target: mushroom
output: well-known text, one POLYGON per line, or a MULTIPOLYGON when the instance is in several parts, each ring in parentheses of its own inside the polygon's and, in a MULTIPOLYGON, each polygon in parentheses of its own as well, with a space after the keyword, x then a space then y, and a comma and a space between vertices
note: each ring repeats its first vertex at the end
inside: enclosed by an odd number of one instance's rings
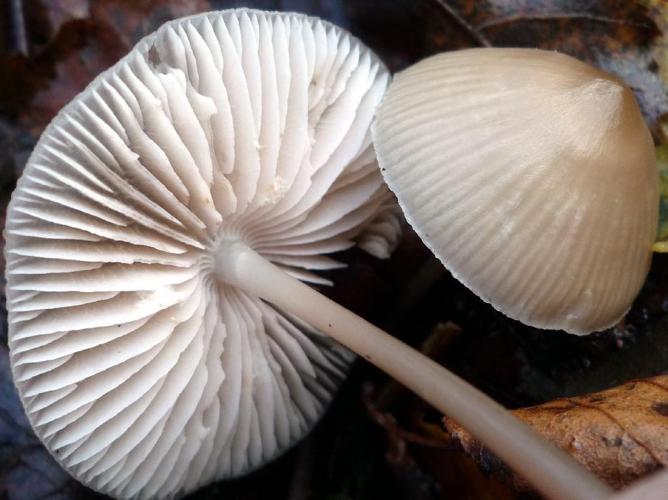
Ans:
POLYGON ((118 498, 162 498, 182 495, 212 481, 248 473, 290 447, 312 427, 326 407, 351 361, 351 354, 331 337, 358 353, 455 418, 547 492, 569 498, 601 498, 608 492, 564 454, 544 442, 497 404, 437 364, 323 296, 302 282, 329 283, 312 271, 340 267, 325 254, 349 248, 356 239, 366 249, 383 257, 397 239, 396 209, 377 169, 368 127, 388 82, 388 71, 370 50, 336 26, 301 15, 238 10, 204 14, 167 23, 96 80, 58 115, 43 134, 11 199, 6 229, 7 287, 11 368, 24 406, 36 433, 59 463, 85 485, 118 498))
POLYGON ((229 240, 243 241, 287 273, 307 282, 325 284, 329 282, 311 271, 341 267, 336 261, 320 254, 347 249, 360 237, 371 252, 388 255, 397 236, 394 203, 380 176, 370 142, 369 123, 388 82, 388 72, 372 52, 334 25, 307 17, 240 10, 202 15, 166 24, 95 81, 59 114, 43 135, 11 200, 6 231, 11 359, 15 381, 35 432, 65 469, 92 488, 117 497, 164 497, 189 491, 217 479, 245 474, 283 452, 308 432, 326 408, 352 360, 350 352, 290 314, 244 291, 217 282, 214 272, 229 240))
POLYGON ((379 109, 373 131, 374 143, 385 180, 398 198, 407 219, 426 244, 458 280, 505 315, 532 326, 583 334, 611 327, 623 317, 642 286, 649 269, 658 216, 658 179, 652 138, 631 91, 619 79, 563 54, 533 49, 484 48, 445 53, 428 58, 397 75, 379 109))

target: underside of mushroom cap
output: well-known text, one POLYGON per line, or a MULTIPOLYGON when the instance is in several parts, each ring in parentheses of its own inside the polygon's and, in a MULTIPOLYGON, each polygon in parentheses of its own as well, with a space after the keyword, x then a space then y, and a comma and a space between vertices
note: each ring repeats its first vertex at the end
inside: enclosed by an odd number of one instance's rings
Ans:
POLYGON ((373 128, 374 143, 383 175, 417 233, 457 279, 504 314, 533 326, 582 334, 610 327, 623 317, 643 284, 650 264, 658 211, 658 182, 653 143, 631 91, 614 77, 560 53, 529 49, 471 49, 437 55, 418 63, 395 77, 379 108, 373 128))
POLYGON ((323 285, 330 282, 313 272, 341 266, 324 254, 352 247, 357 240, 375 255, 386 256, 397 239, 396 208, 378 172, 368 126, 390 78, 383 64, 357 40, 331 24, 299 14, 267 13, 245 9, 208 13, 167 23, 96 80, 55 118, 41 138, 11 199, 5 232, 10 355, 15 382, 35 432, 62 466, 90 488, 121 498, 159 498, 179 496, 216 480, 245 474, 280 454, 307 433, 323 412, 350 364, 352 354, 301 321, 242 291, 216 282, 212 272, 221 239, 237 238, 296 278, 323 285))

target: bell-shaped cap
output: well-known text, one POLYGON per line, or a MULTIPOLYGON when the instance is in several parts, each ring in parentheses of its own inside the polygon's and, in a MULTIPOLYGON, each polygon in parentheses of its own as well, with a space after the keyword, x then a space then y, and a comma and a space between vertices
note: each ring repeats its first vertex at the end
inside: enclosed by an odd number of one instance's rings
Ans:
POLYGON ((457 279, 504 314, 533 326, 581 334, 610 327, 623 317, 642 286, 651 261, 651 246, 656 235, 658 204, 658 180, 652 139, 631 91, 616 78, 566 55, 538 49, 468 49, 436 55, 413 66, 396 76, 380 106, 373 131, 379 163, 388 185, 395 192, 409 222, 427 245, 457 279))

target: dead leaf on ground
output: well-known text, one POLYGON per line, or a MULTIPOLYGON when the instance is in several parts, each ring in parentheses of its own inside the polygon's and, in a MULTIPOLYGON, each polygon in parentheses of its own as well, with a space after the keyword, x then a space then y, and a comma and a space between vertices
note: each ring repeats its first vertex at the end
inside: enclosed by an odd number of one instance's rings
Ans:
MULTIPOLYGON (((514 414, 550 441, 566 451, 613 487, 618 489, 649 473, 668 465, 668 374, 646 379, 633 381, 608 390, 583 396, 559 399, 537 406, 515 410, 514 414)), ((525 481, 510 471, 489 451, 454 421, 445 417, 443 422, 453 438, 461 444, 463 449, 479 463, 483 469, 509 476, 519 489, 528 489, 525 481)))
POLYGON ((619 76, 633 89, 650 124, 654 127, 660 115, 668 111, 668 88, 665 81, 661 78, 659 66, 664 64, 665 53, 655 49, 662 48, 664 41, 657 23, 664 22, 668 7, 663 0, 655 1, 603 0, 595 2, 585 2, 569 0, 514 0, 501 2, 492 0, 475 1, 465 0, 448 0, 453 5, 459 5, 469 22, 495 46, 525 46, 562 51, 619 76))
POLYGON ((0 66, 12 74, 12 78, 0 79, 0 112, 13 118, 37 136, 61 108, 79 93, 97 75, 120 59, 144 36, 152 32, 168 20, 209 10, 211 6, 208 0, 144 0, 140 1, 128 0, 36 0, 31 9, 27 9, 26 18, 27 29, 31 37, 30 54, 10 53, 0 57, 0 66))

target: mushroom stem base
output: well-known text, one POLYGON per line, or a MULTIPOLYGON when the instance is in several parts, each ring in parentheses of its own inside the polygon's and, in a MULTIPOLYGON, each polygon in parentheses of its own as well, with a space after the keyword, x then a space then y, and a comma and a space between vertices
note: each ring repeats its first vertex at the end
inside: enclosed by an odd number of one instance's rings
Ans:
POLYGON ((223 282, 258 296, 280 308, 295 315, 335 339, 373 364, 404 385, 440 411, 455 420, 514 469, 522 474, 547 498, 575 500, 595 500, 608 498, 612 491, 568 455, 545 440, 486 395, 442 366, 299 281, 291 277, 239 240, 223 240, 218 248, 215 269, 216 277, 223 282))

